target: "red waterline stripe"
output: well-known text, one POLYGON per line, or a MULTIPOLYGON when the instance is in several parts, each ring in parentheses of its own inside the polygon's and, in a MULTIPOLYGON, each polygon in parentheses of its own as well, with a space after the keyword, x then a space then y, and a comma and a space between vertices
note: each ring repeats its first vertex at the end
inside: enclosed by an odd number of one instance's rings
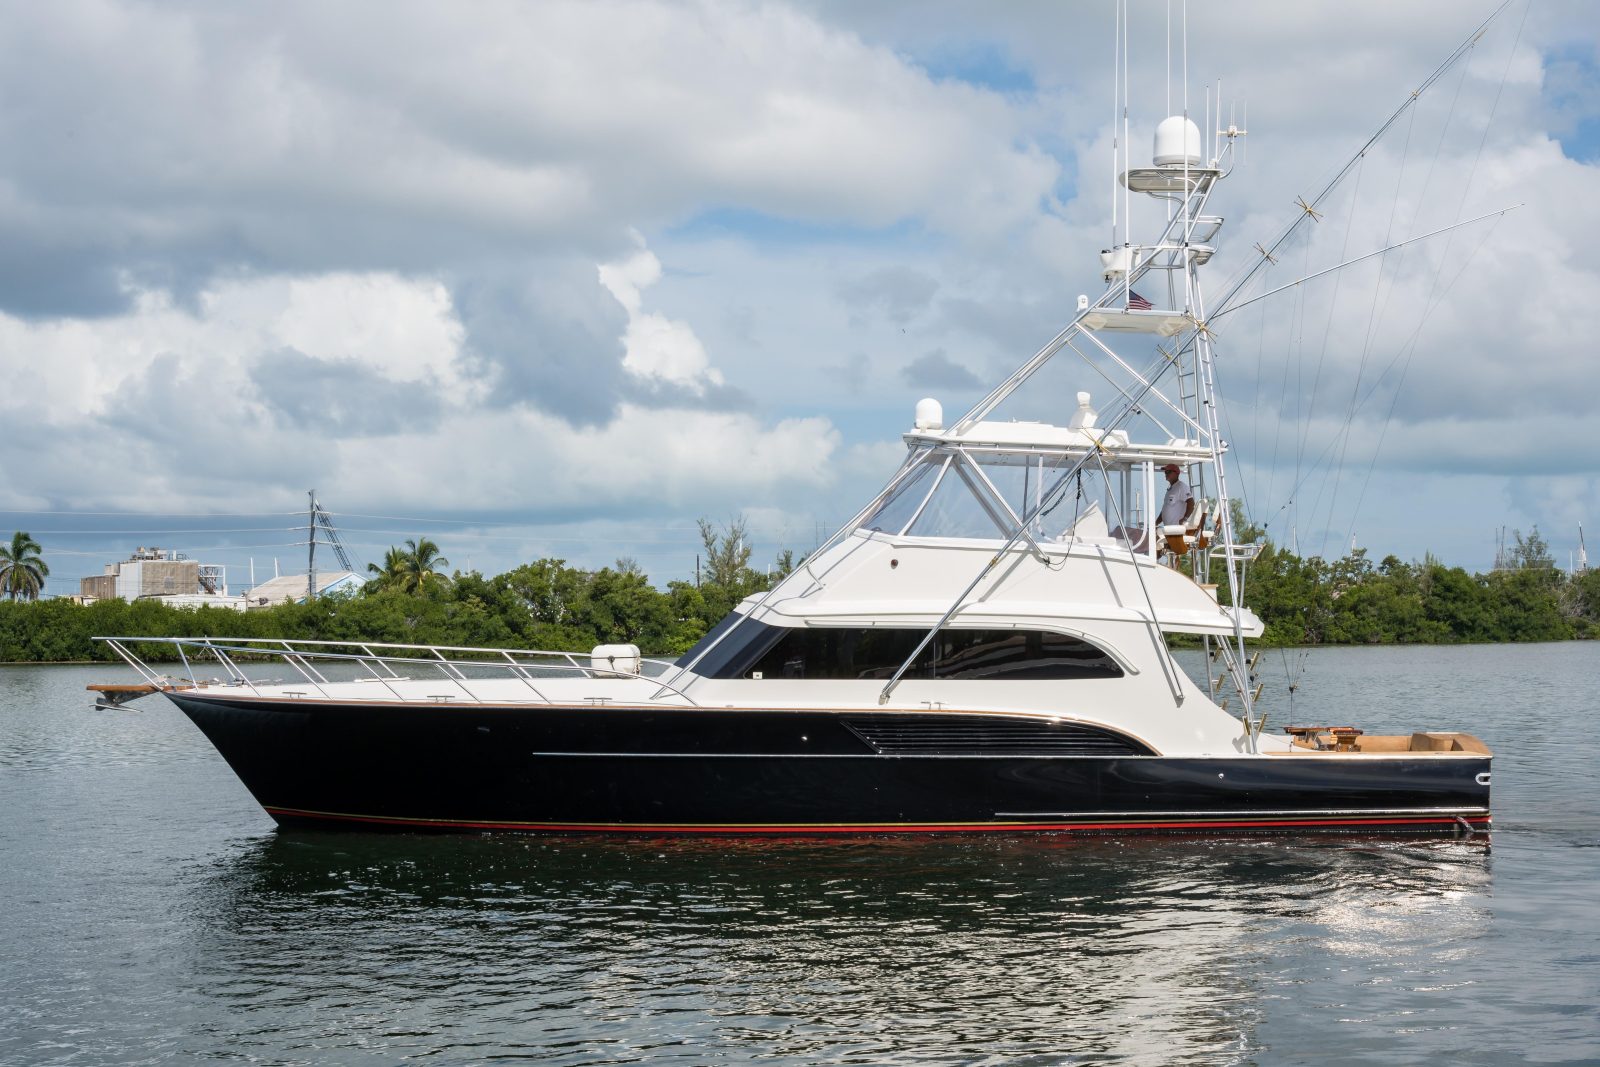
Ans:
MULTIPOLYGON (((764 834, 950 833, 1030 831, 1166 830, 1393 826, 1458 826, 1457 816, 1319 819, 1150 822, 973 823, 759 824, 548 823, 422 819, 344 814, 265 806, 268 814, 333 821, 421 828, 574 832, 764 834)), ((1462 816, 1475 829, 1486 829, 1492 820, 1487 816, 1462 816)))

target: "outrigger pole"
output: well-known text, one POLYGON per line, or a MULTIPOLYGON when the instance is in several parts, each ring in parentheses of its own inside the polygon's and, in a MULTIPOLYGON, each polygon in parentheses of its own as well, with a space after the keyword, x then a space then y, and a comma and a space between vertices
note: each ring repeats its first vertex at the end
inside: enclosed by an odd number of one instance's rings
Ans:
POLYGON ((1264 264, 1276 261, 1275 253, 1307 219, 1318 217, 1317 209, 1388 130, 1451 68, 1476 45, 1492 23, 1510 4, 1512 0, 1504 0, 1475 31, 1466 38, 1428 78, 1424 80, 1345 164, 1335 174, 1318 194, 1308 203, 1302 199, 1298 202, 1301 212, 1269 247, 1256 246, 1262 254, 1228 290, 1217 303, 1213 318, 1219 317, 1230 309, 1231 302, 1264 264))
POLYGON ((1295 280, 1230 306, 1209 316, 1208 322, 1214 322, 1218 319, 1257 302, 1304 283, 1386 253, 1487 219, 1500 217, 1525 205, 1519 203, 1466 220, 1461 221, 1365 254, 1295 280))

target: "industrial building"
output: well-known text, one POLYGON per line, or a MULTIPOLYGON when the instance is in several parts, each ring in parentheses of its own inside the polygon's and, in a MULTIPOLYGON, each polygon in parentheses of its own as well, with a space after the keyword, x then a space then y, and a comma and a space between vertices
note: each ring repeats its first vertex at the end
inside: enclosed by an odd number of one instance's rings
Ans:
POLYGON ((227 598, 225 567, 215 564, 205 564, 189 559, 181 553, 156 547, 147 548, 140 546, 126 560, 105 565, 104 573, 80 579, 80 598, 84 601, 118 598, 130 601, 147 597, 227 598))

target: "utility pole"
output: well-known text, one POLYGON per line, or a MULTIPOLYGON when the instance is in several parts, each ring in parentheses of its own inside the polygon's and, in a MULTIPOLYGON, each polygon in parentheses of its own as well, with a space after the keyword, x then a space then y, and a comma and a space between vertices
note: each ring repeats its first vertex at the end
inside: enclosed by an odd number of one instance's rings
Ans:
POLYGON ((308 495, 309 500, 308 519, 308 543, 309 547, 308 562, 308 570, 307 603, 313 602, 316 595, 316 570, 315 559, 316 537, 316 518, 317 506, 314 490, 309 490, 308 495))

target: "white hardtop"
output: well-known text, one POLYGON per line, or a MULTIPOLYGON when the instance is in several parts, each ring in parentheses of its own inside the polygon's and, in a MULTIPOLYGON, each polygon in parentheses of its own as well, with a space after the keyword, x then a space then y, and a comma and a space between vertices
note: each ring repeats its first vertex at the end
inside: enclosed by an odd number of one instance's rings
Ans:
POLYGON ((1173 438, 1164 443, 1131 442, 1127 431, 1063 426, 1036 421, 1015 420, 995 421, 978 421, 964 430, 911 429, 902 436, 908 446, 914 448, 925 445, 958 445, 968 451, 995 451, 1022 454, 1052 453, 1067 456, 1080 456, 1099 450, 1107 463, 1135 464, 1152 462, 1161 465, 1170 462, 1186 465, 1212 461, 1211 447, 1198 441, 1173 438))

